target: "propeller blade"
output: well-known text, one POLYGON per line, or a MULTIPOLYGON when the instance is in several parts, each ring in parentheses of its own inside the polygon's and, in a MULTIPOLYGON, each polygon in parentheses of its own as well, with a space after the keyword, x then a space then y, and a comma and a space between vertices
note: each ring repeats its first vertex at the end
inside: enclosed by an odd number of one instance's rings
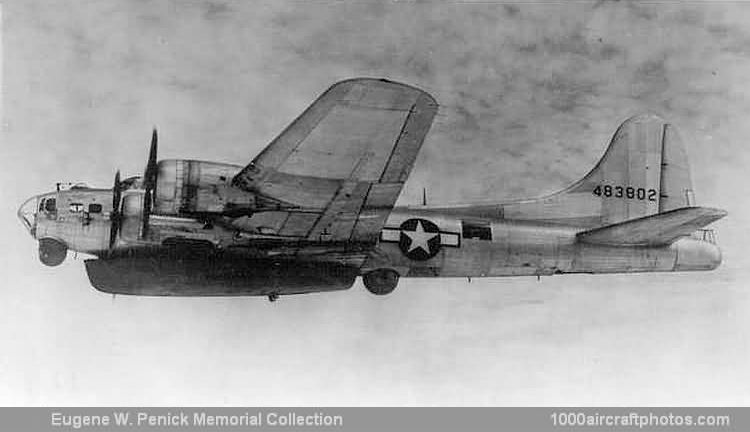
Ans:
POLYGON ((144 189, 153 189, 155 186, 157 174, 157 143, 158 139, 157 135, 157 131, 155 128, 152 133, 152 136, 147 164, 144 175, 144 189))
POLYGON ((117 170, 114 180, 113 191, 113 202, 112 209, 113 207, 113 212, 117 212, 119 209, 119 204, 121 197, 121 187, 120 172, 121 171, 117 170))
POLYGON ((121 190, 120 171, 118 170, 115 175, 113 189, 113 203, 112 210, 110 214, 110 223, 111 221, 110 231, 109 248, 112 249, 115 245, 121 221, 120 212, 121 190))
POLYGON ((152 208, 158 173, 157 154, 157 144, 158 140, 157 131, 154 127, 151 142, 148 160, 144 176, 144 184, 145 193, 143 199, 142 224, 141 238, 147 237, 149 228, 149 220, 152 208))
POLYGON ((149 189, 147 189, 144 195, 143 200, 142 227, 141 234, 141 238, 147 237, 149 229, 149 219, 151 211, 152 205, 152 191, 149 189))

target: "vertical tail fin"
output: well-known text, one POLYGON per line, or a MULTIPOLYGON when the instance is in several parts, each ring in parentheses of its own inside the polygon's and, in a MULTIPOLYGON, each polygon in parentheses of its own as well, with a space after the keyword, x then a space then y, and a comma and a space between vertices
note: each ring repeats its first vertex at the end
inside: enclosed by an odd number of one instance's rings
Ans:
POLYGON ((581 180, 564 191, 565 195, 582 197, 584 193, 594 200, 594 206, 600 207, 600 224, 607 225, 655 214, 694 204, 692 194, 692 185, 687 158, 682 142, 674 127, 655 115, 646 114, 633 117, 627 120, 617 129, 605 154, 593 169, 581 180))
POLYGON ((668 212, 685 207, 696 206, 688 161, 683 144, 675 128, 656 115, 642 114, 628 119, 619 126, 603 156, 592 170, 580 180, 563 190, 542 197, 514 202, 485 205, 472 205, 452 212, 483 217, 497 217, 498 211, 502 218, 518 220, 531 220, 595 228, 668 212))

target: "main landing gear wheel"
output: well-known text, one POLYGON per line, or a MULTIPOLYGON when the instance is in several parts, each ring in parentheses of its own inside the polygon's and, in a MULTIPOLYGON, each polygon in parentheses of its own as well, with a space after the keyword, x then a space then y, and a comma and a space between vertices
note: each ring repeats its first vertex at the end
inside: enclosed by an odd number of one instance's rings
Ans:
POLYGON ((378 269, 363 275, 363 282, 368 291, 376 295, 385 295, 391 293, 396 288, 399 279, 399 275, 396 271, 389 269, 378 269))
POLYGON ((67 255, 67 247, 65 244, 53 239, 46 238, 39 241, 39 259, 44 265, 53 267, 61 264, 65 259, 67 255))

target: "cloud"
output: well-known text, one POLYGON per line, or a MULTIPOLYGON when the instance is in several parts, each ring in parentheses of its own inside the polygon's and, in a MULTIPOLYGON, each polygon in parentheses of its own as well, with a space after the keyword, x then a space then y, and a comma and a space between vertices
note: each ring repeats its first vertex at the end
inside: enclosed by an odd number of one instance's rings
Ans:
POLYGON ((208 20, 213 20, 225 18, 233 12, 229 4, 221 2, 214 2, 210 1, 200 5, 204 8, 203 17, 208 20))
MULTIPOLYGON (((72 47, 73 59, 61 60, 73 92, 63 98, 69 112, 78 112, 102 138, 118 121, 131 128, 157 123, 169 130, 180 147, 200 149, 203 142, 223 142, 223 160, 248 160, 331 82, 351 76, 382 76, 421 86, 438 98, 442 109, 424 150, 431 164, 416 164, 415 175, 438 184, 442 172, 458 170, 458 184, 473 185, 471 164, 486 157, 500 164, 482 184, 501 183, 503 175, 517 165, 554 167, 518 186, 528 194, 573 180, 588 169, 567 163, 564 155, 581 149, 596 153, 620 121, 638 111, 653 110, 691 120, 701 115, 697 100, 719 101, 728 97, 728 87, 710 74, 727 64, 720 54, 744 55, 747 38, 743 29, 708 7, 683 8, 628 2, 577 3, 573 5, 523 4, 332 2, 257 4, 211 1, 185 5, 169 2, 110 3, 60 20, 35 9, 36 21, 50 29, 35 34, 46 40, 52 35, 72 47), (261 101, 277 113, 272 117, 255 102, 261 101), (250 140, 253 146, 239 148, 230 144, 250 140), (97 111, 80 110, 96 99, 97 111), (142 102, 155 93, 163 96, 157 101, 142 102), (475 153, 456 154, 459 146, 475 153)), ((502 188, 467 189, 449 187, 441 198, 448 201, 504 193, 502 188)), ((408 185, 404 199, 418 198, 421 188, 408 185)), ((85 139, 68 130, 71 141, 85 139)), ((191 157, 210 157, 191 150, 191 157)))

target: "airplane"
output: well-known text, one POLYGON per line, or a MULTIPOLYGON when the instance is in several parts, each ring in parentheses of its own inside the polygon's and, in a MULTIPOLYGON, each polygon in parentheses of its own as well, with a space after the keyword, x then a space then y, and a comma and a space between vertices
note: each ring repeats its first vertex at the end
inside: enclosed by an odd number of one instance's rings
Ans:
POLYGON ((39 259, 47 266, 60 265, 70 250, 95 256, 84 263, 92 287, 105 293, 160 296, 266 296, 272 301, 284 295, 349 289, 360 275, 367 290, 377 295, 390 294, 403 277, 484 277, 714 270, 722 261, 713 230, 704 227, 728 214, 724 210, 696 206, 685 148, 673 125, 652 114, 637 115, 621 123, 599 163, 583 178, 563 190, 539 198, 500 203, 394 206, 439 108, 431 94, 412 86, 384 79, 354 78, 333 84, 246 166, 195 160, 157 160, 157 133, 154 129, 144 175, 122 180, 117 170, 112 189, 97 189, 78 184, 32 197, 21 206, 17 215, 39 245, 39 259))

